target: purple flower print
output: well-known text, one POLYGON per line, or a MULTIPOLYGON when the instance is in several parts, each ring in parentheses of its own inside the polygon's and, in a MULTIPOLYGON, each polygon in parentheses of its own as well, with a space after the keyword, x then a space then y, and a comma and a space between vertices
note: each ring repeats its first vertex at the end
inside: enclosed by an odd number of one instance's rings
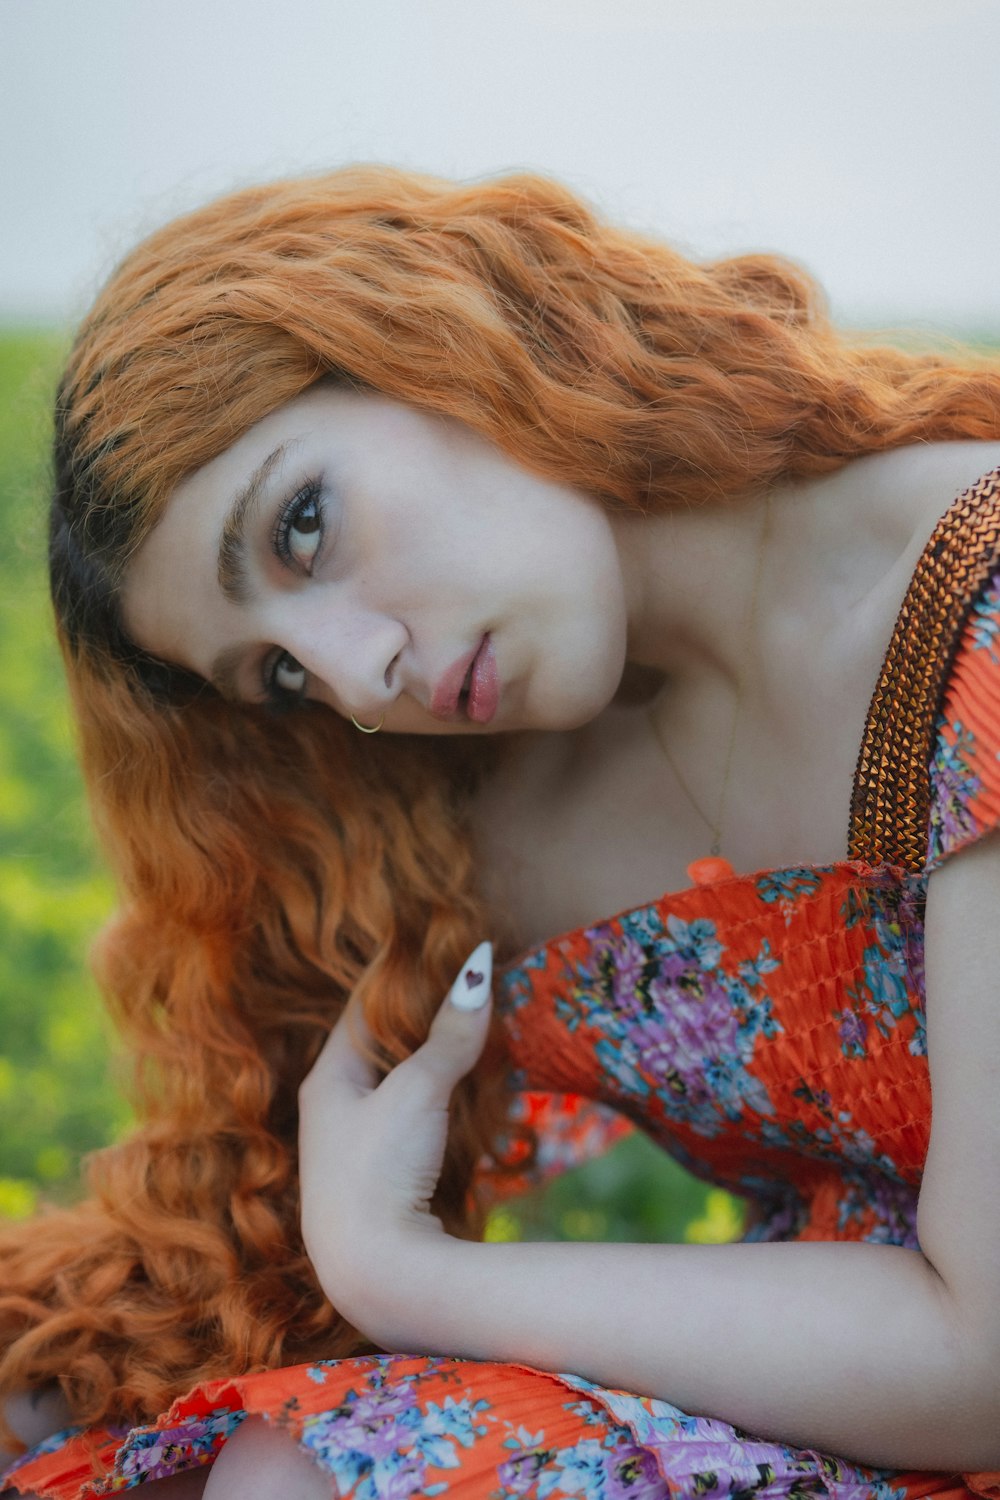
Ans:
MULTIPOLYGON (((688 923, 671 914, 657 936, 640 941, 633 923, 617 934, 613 927, 594 929, 595 944, 584 965, 578 965, 570 1004, 577 1025, 581 1020, 602 1034, 594 1050, 617 1092, 641 1098, 654 1091, 668 1117, 684 1121, 705 1136, 717 1135, 725 1118, 737 1119, 747 1108, 766 1115, 773 1111, 766 1087, 749 1072, 757 1036, 777 1034, 769 1000, 761 989, 763 976, 779 967, 765 942, 755 960, 741 962, 738 974, 729 974, 721 967, 724 951, 713 922, 701 919, 688 923)), ((652 909, 645 914, 645 929, 652 927, 652 909)))
POLYGON ((159 1479, 171 1476, 176 1472, 185 1452, 185 1444, 177 1441, 177 1435, 171 1432, 157 1433, 149 1442, 133 1446, 121 1466, 121 1474, 128 1479, 159 1479))
POLYGON ((801 1234, 808 1220, 808 1206, 794 1190, 788 1189, 783 1196, 767 1196, 767 1191, 773 1188, 773 1184, 760 1180, 757 1185, 757 1200, 764 1205, 759 1211, 759 1215, 744 1235, 744 1242, 768 1243, 793 1239, 801 1234))
POLYGON ((729 994, 716 975, 679 968, 675 955, 663 965, 663 973, 650 984, 650 997, 656 1012, 657 1024, 670 1039, 677 1052, 693 1060, 737 1050, 739 1019, 729 994))
POLYGON ((941 720, 938 727, 938 735, 930 769, 931 787, 931 803, 929 837, 929 856, 932 863, 969 841, 977 833, 977 826, 969 805, 981 788, 981 782, 970 767, 975 749, 975 736, 957 720, 950 725, 956 741, 949 745, 942 732, 945 722, 941 720))
POLYGON ((823 1490, 833 1500, 905 1500, 906 1492, 905 1487, 896 1487, 885 1481, 891 1471, 856 1467, 841 1460, 821 1455, 823 1490))
POLYGON ((545 1467, 554 1455, 554 1450, 538 1449, 531 1451, 521 1452, 499 1466, 497 1470, 501 1495, 526 1496, 534 1489, 545 1467))
POLYGON ((352 1445, 351 1436, 336 1411, 307 1421, 303 1430, 303 1441, 325 1470, 334 1476, 340 1493, 352 1493, 356 1500, 403 1500, 425 1489, 425 1466, 417 1450, 407 1452, 382 1448, 378 1453, 370 1442, 360 1447, 352 1445))
POLYGON ((606 1480, 604 1492, 605 1500, 662 1500, 669 1492, 654 1456, 649 1450, 630 1444, 623 1444, 606 1457, 606 1480))
POLYGON ((876 1222, 864 1237, 868 1242, 894 1244, 910 1249, 919 1249, 917 1234, 917 1187, 896 1181, 880 1173, 863 1171, 846 1174, 843 1196, 838 1206, 838 1227, 844 1232, 852 1223, 859 1223, 873 1211, 876 1222))
POLYGON ((927 883, 925 879, 911 877, 901 886, 898 907, 898 925, 905 936, 907 955, 907 963, 911 989, 922 1013, 925 990, 925 967, 924 920, 926 904, 927 883))
POLYGON ((245 1419, 246 1413, 223 1408, 206 1417, 189 1420, 176 1426, 157 1431, 136 1430, 119 1451, 116 1461, 116 1474, 130 1485, 144 1481, 169 1477, 182 1469, 192 1467, 195 1458, 211 1456, 245 1419))
POLYGON ((391 1455, 410 1441, 410 1433, 420 1422, 420 1413, 410 1392, 388 1388, 373 1394, 361 1395, 347 1407, 340 1408, 337 1420, 337 1440, 347 1449, 365 1452, 377 1462, 391 1455))
POLYGON ((634 937, 626 936, 621 943, 606 947, 601 957, 607 959, 611 972, 611 986, 613 1002, 622 1015, 631 1017, 641 1012, 642 1007, 641 992, 649 955, 634 937))
POLYGON ((389 1384, 382 1368, 371 1372, 364 1392, 350 1391, 339 1408, 305 1420, 302 1440, 336 1479, 341 1492, 350 1492, 359 1500, 407 1500, 410 1495, 435 1493, 438 1486, 428 1483, 428 1469, 451 1470, 461 1466, 456 1442, 467 1448, 485 1428, 474 1424, 474 1418, 489 1408, 485 1400, 446 1398, 443 1404, 429 1402, 425 1411, 418 1399, 419 1376, 389 1384))
POLYGON ((845 1056, 852 1059, 864 1059, 867 1055, 867 1020, 857 1010, 850 1010, 833 1012, 838 1024, 838 1034, 840 1038, 841 1048, 845 1056))

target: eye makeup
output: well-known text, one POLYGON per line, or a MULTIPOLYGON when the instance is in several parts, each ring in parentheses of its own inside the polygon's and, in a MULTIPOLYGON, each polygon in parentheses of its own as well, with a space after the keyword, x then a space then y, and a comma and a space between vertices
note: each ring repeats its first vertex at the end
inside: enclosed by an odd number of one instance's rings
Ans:
MULTIPOLYGON (((272 529, 271 549, 282 565, 294 571, 310 575, 323 544, 325 533, 325 505, 321 486, 317 480, 311 479, 301 486, 279 509, 272 529)), ((301 702, 305 695, 308 675, 304 667, 286 649, 269 652, 263 666, 262 675, 266 703, 273 709, 285 710, 301 702)))
POLYGON ((265 660, 262 675, 266 706, 275 711, 285 711, 302 702, 305 696, 308 675, 304 667, 287 651, 271 652, 265 660), (299 680, 292 682, 282 681, 282 677, 299 680))
POLYGON ((325 533, 325 504, 321 488, 317 481, 309 480, 279 510, 272 533, 272 551, 285 566, 310 573, 322 545, 325 533))

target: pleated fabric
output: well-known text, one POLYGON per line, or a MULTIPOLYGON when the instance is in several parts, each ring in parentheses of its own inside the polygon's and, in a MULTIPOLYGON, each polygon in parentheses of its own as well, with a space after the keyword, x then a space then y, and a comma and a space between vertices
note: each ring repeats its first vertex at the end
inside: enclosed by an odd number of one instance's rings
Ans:
POLYGON ((460 1500, 491 1496, 578 1496, 593 1500, 666 1500, 670 1497, 826 1497, 830 1500, 924 1500, 967 1500, 969 1491, 952 1477, 926 1474, 893 1475, 803 1450, 754 1439, 721 1421, 687 1416, 667 1403, 598 1388, 579 1377, 547 1374, 524 1366, 385 1356, 301 1366, 201 1387, 179 1401, 154 1424, 127 1433, 110 1431, 63 1437, 7 1477, 15 1489, 29 1482, 47 1500, 107 1495, 210 1463, 247 1415, 259 1415, 290 1435, 331 1480, 331 1495, 377 1500, 444 1495, 460 1500))

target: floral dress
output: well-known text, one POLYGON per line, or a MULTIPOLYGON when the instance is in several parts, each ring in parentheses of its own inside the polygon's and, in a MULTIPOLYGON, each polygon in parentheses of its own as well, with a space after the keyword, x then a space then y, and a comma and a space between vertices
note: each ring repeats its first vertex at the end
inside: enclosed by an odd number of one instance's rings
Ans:
MULTIPOLYGON (((544 943, 510 964, 498 977, 498 998, 518 1084, 554 1155, 590 1149, 628 1122, 640 1126, 694 1174, 750 1199, 754 1240, 854 1240, 917 1247, 916 1205, 931 1122, 924 1022, 923 915, 929 873, 1000 822, 1000 474, 997 470, 959 497, 933 533, 911 581, 875 693, 859 758, 847 859, 840 863, 716 878, 544 943)), ((708 1414, 692 1414, 641 1394, 606 1389, 570 1372, 546 1373, 519 1365, 388 1355, 324 1362, 204 1384, 145 1428, 59 1433, 8 1470, 7 1485, 57 1500, 113 1493, 211 1461, 249 1412, 289 1432, 330 1479, 330 1494, 372 1500, 441 1495, 457 1500, 516 1495, 528 1500, 723 1500, 822 1495, 834 1500, 914 1500, 931 1495, 1000 1497, 1000 1474, 951 1475, 878 1470, 754 1436, 708 1414)))

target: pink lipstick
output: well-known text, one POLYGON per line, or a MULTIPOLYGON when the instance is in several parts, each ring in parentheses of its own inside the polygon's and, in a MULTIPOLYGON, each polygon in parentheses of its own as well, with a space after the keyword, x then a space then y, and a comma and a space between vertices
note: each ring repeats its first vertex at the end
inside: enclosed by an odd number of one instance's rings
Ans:
POLYGON ((458 659, 443 673, 434 690, 430 704, 430 712, 437 718, 447 721, 470 719, 474 723, 487 724, 494 718, 499 702, 500 689, 497 665, 490 635, 486 634, 473 649, 458 659))
POLYGON ((500 694, 498 669, 490 635, 486 634, 472 662, 467 708, 469 717, 474 723, 487 724, 492 720, 497 710, 500 694))
POLYGON ((459 712, 461 696, 474 661, 482 645, 481 641, 473 650, 466 653, 458 659, 445 671, 435 687, 430 705, 430 712, 436 717, 443 720, 451 720, 464 715, 459 712))

